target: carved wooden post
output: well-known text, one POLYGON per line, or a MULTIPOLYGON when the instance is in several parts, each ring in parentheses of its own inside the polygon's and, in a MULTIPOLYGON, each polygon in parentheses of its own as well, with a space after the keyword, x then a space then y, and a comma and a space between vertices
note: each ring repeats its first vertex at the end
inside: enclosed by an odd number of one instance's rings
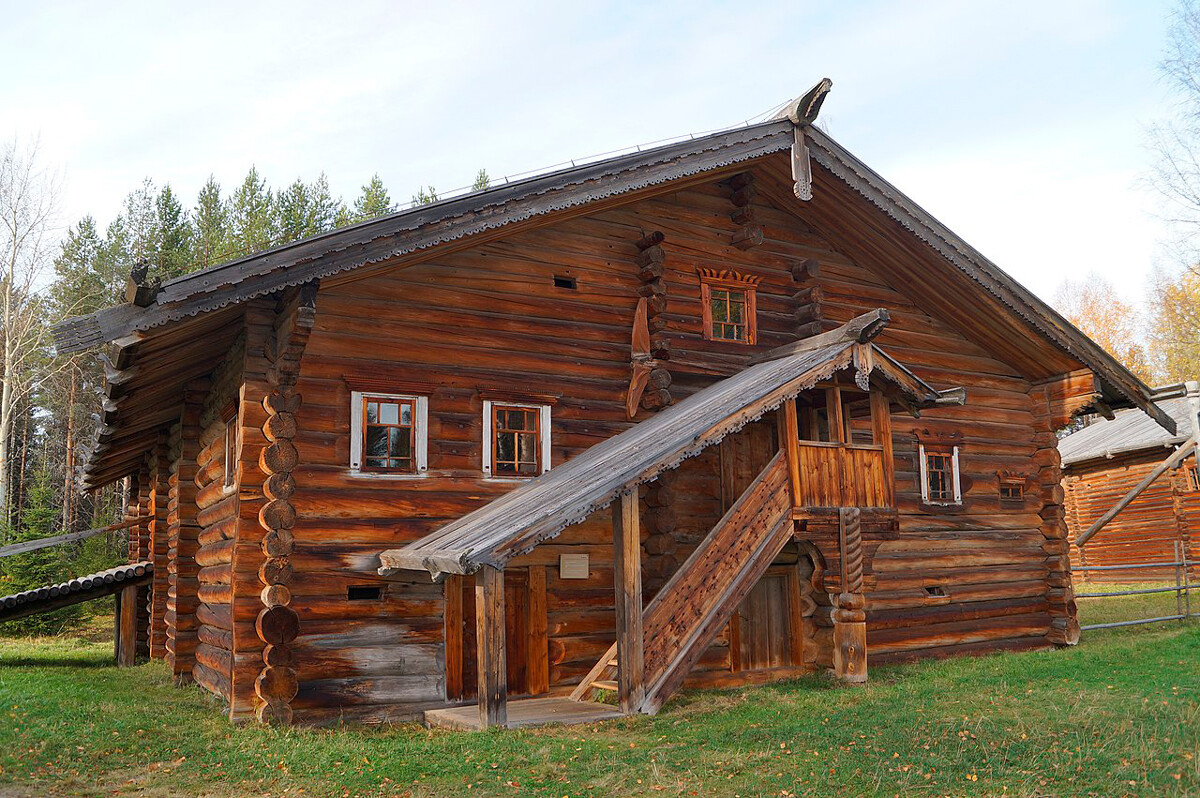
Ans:
POLYGON ((507 725, 507 672, 505 626, 504 579, 502 569, 485 566, 476 573, 476 595, 477 687, 479 714, 481 728, 507 725))
POLYGON ((667 331, 667 321, 664 315, 667 307, 667 290, 664 265, 665 253, 661 246, 665 235, 660 231, 654 231, 635 242, 639 252, 636 261, 638 276, 642 283, 638 288, 639 295, 647 299, 647 324, 650 341, 650 354, 654 365, 647 390, 642 395, 640 406, 647 410, 656 411, 672 403, 672 397, 669 390, 672 378, 667 366, 671 356, 671 346, 667 331))
POLYGON ((296 512, 290 501, 296 487, 292 474, 298 463, 298 452, 293 442, 297 432, 296 414, 301 404, 301 395, 295 390, 302 355, 315 320, 316 283, 309 283, 283 301, 276 324, 273 363, 267 374, 267 381, 274 389, 262 399, 267 418, 262 430, 269 443, 260 453, 259 466, 267 476, 262 488, 266 502, 259 511, 259 522, 265 533, 261 543, 264 560, 259 570, 261 609, 256 625, 259 638, 266 644, 262 652, 263 666, 255 682, 255 693, 261 702, 256 709, 257 718, 263 723, 288 724, 292 719, 291 701, 299 690, 290 646, 299 632, 299 615, 290 607, 293 570, 290 559, 294 549, 296 512))
POLYGON ((619 704, 622 711, 628 713, 637 711, 645 699, 644 670, 644 643, 642 622, 641 551, 638 489, 623 493, 618 501, 613 504, 614 570, 618 672, 617 676, 619 704))
POLYGON ((865 599, 862 593, 863 585, 863 558, 860 509, 856 507, 842 507, 839 512, 839 537, 841 560, 842 590, 837 599, 837 607, 833 610, 834 632, 833 662, 835 675, 839 678, 851 682, 863 682, 867 680, 865 599))

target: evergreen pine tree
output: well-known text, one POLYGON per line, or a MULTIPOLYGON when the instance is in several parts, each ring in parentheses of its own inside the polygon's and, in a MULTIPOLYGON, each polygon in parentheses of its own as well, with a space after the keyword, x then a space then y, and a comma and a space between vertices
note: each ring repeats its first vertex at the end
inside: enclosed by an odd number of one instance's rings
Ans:
MULTIPOLYGON (((67 567, 64 546, 55 546, 0 559, 0 594, 6 595, 60 582, 78 575, 67 567)), ((18 543, 55 535, 60 515, 59 503, 49 471, 42 467, 29 481, 22 522, 14 537, 18 543)), ((29 616, 4 624, 5 631, 32 634, 56 634, 78 622, 84 615, 83 605, 74 605, 53 612, 29 616)))
POLYGON ((159 248, 155 262, 154 273, 165 280, 185 274, 192 270, 192 227, 187 213, 168 185, 164 185, 155 201, 159 238, 159 248))
POLYGON ((473 191, 479 191, 484 190, 490 187, 490 178, 486 170, 482 168, 477 173, 472 188, 473 191))
POLYGON ((229 203, 231 236, 235 256, 243 256, 267 249, 274 245, 277 239, 277 230, 272 193, 253 165, 242 183, 234 193, 229 203))
POLYGON ((357 222, 371 219, 391 213, 393 209, 389 194, 378 174, 374 174, 368 184, 363 186, 361 194, 354 204, 353 222, 357 222))
POLYGON ((311 206, 313 233, 327 232, 341 226, 338 222, 346 216, 345 204, 339 199, 334 199, 331 194, 326 174, 322 172, 314 182, 309 186, 308 191, 311 206))
POLYGON ((315 232, 314 210, 308 187, 298 178, 288 188, 277 193, 275 197, 275 213, 280 243, 295 241, 307 237, 315 232))
POLYGON ((196 268, 200 269, 226 261, 232 257, 230 250, 229 212, 221 195, 221 188, 211 174, 198 195, 193 216, 194 222, 194 260, 196 268))

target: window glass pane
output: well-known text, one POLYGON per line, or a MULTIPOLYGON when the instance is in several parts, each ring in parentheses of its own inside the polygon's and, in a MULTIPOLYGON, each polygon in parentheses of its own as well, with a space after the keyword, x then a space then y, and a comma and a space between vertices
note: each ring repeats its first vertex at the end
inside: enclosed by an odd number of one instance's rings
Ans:
POLYGON ((366 402, 366 423, 378 423, 378 403, 374 402, 366 402))
POLYGON ((411 457, 411 433, 409 429, 398 427, 394 427, 389 429, 390 435, 390 454, 394 457, 400 457, 407 458, 411 457))
POLYGON ((371 468, 385 468, 386 466, 387 460, 382 458, 372 458, 368 457, 366 460, 366 467, 371 468))
POLYGON ((397 470, 411 470, 411 461, 406 459, 398 459, 394 458, 389 461, 389 468, 397 470))
POLYGON ((724 297, 718 297, 714 290, 711 303, 711 315, 714 323, 723 322, 728 321, 728 304, 724 297))
POLYGON ((411 402, 405 402, 400 405, 400 424, 407 426, 413 426, 413 410, 411 402))
POLYGON ((496 458, 497 462, 511 462, 515 460, 515 434, 502 432, 496 435, 496 458))
POLYGON ((399 423, 399 405, 392 403, 380 403, 380 422, 386 424, 395 424, 399 423))
POLYGON ((536 465, 537 455, 537 436, 533 434, 522 434, 518 436, 518 448, 519 460, 524 463, 531 463, 536 465))
POLYGON ((729 305, 729 321, 741 324, 740 323, 744 322, 744 306, 741 302, 731 301, 729 305))
POLYGON ((388 453, 387 429, 382 427, 375 426, 371 426, 366 428, 365 453, 368 458, 373 457, 386 457, 388 453))

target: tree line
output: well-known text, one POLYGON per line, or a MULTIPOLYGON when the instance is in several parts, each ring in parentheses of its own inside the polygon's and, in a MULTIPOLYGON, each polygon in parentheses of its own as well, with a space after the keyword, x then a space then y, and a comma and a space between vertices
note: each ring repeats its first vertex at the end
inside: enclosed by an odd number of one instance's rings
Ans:
MULTIPOLYGON (((97 427, 104 370, 96 352, 60 356, 52 348, 49 331, 56 322, 124 302, 125 286, 134 267, 145 271, 147 279, 165 281, 230 260, 392 213, 399 208, 377 173, 350 202, 333 195, 324 172, 310 183, 298 179, 283 188, 272 188, 254 166, 232 190, 227 190, 211 175, 188 206, 171 186, 146 179, 125 197, 115 218, 103 227, 92 214, 77 220, 55 241, 56 208, 59 186, 55 176, 41 164, 37 146, 22 146, 15 140, 5 145, 0 157, 0 249, 4 274, 0 286, 0 335, 4 340, 0 400, 0 545, 107 525, 122 513, 120 484, 83 497, 76 488, 81 465, 97 427)), ((0 559, 0 596, 98 570, 124 560, 123 534, 119 533, 0 559)), ((34 631, 53 631, 80 618, 81 611, 68 609, 43 617, 35 616, 17 624, 34 631)), ((422 185, 409 201, 412 206, 439 201, 435 188, 422 185)), ((480 191, 490 184, 486 171, 478 171, 473 188, 480 191)))

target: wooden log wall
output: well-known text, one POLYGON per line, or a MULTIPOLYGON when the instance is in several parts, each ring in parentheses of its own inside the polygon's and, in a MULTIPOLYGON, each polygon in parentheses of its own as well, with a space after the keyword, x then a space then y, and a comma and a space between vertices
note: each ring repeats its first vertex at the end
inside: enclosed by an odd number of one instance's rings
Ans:
POLYGON ((255 682, 255 693, 259 700, 256 713, 261 722, 273 724, 291 724, 293 717, 291 702, 298 690, 292 647, 300 627, 299 615, 290 605, 294 571, 291 561, 295 546, 295 510, 291 503, 296 484, 292 474, 298 462, 298 454, 293 442, 296 435, 296 415, 303 398, 294 389, 307 339, 313 323, 317 283, 311 283, 283 297, 275 320, 273 342, 267 354, 272 363, 266 374, 271 389, 261 401, 268 418, 261 430, 270 443, 262 448, 259 459, 260 468, 267 476, 263 484, 263 505, 259 513, 259 523, 263 533, 261 551, 265 558, 259 570, 261 608, 256 619, 256 630, 263 645, 263 666, 255 682))
MULTIPOLYGON (((264 650, 267 644, 259 633, 263 611, 261 574, 272 546, 261 518, 266 503, 268 473, 263 464, 263 453, 272 445, 264 430, 268 417, 265 402, 272 389, 267 376, 274 360, 276 301, 268 298, 247 303, 244 313, 245 347, 240 395, 237 405, 237 532, 233 547, 231 564, 232 624, 231 718, 235 721, 252 720, 262 702, 256 684, 264 668, 264 650)), ((294 637, 294 630, 284 627, 280 638, 294 637)), ((279 693, 291 688, 280 684, 279 693)))
POLYGON ((233 348, 223 364, 215 370, 199 416, 195 476, 196 523, 198 527, 196 556, 197 572, 196 644, 192 674, 198 684, 230 702, 232 682, 234 616, 232 602, 232 567, 240 500, 236 488, 224 485, 226 407, 237 399, 244 365, 245 342, 240 340, 233 348))
MULTIPOLYGON (((150 471, 145 462, 131 482, 132 494, 131 507, 134 518, 138 519, 138 524, 130 529, 130 561, 135 562, 149 559, 152 548, 151 533, 151 503, 152 487, 150 471)), ((135 638, 135 653, 137 657, 150 657, 150 615, 152 596, 150 584, 137 587, 136 597, 135 638)))
MULTIPOLYGON (((900 535, 880 545, 866 599, 869 660, 1000 647, 1043 647, 1051 622, 1043 496, 1032 488, 1017 506, 998 500, 998 470, 1038 475, 1032 385, 1019 372, 928 313, 866 265, 853 262, 801 218, 805 211, 769 170, 756 172, 753 216, 764 240, 743 250, 732 242, 740 224, 730 214, 730 186, 700 185, 529 231, 405 269, 324 285, 297 386, 305 401, 296 416, 295 539, 291 604, 305 621, 293 646, 298 691, 291 705, 297 721, 350 716, 397 719, 444 699, 443 589, 425 579, 381 580, 376 574, 379 550, 410 542, 512 488, 512 481, 481 479, 482 390, 530 398, 552 394, 552 463, 557 464, 628 426, 622 397, 629 381, 629 339, 635 303, 646 282, 630 265, 647 250, 637 247, 648 233, 663 232, 661 276, 672 297, 656 318, 670 334, 670 393, 675 400, 742 368, 753 355, 796 338, 799 308, 818 303, 823 328, 882 305, 893 319, 878 343, 938 387, 964 386, 969 405, 928 411, 919 422, 898 413, 893 420, 900 535), (421 477, 358 476, 349 471, 351 384, 429 397, 429 472, 421 477), (758 277, 758 347, 703 339, 698 268, 732 268, 758 277), (938 509, 921 506, 915 432, 918 427, 962 434, 963 507, 938 509), (379 585, 378 598, 350 601, 348 587, 379 585), (575 287, 555 286, 554 275, 573 275, 575 287)), ((253 682, 262 668, 262 642, 253 628, 260 601, 262 472, 256 459, 263 446, 265 379, 272 307, 260 303, 248 310, 239 467, 241 498, 205 516, 205 534, 235 513, 240 531, 233 563, 201 545, 213 568, 224 568, 234 605, 219 630, 228 634, 227 658, 235 718, 254 711, 253 682)), ((537 562, 546 566, 552 690, 580 678, 612 642, 611 528, 606 514, 573 527, 514 566, 537 562), (558 555, 569 552, 590 554, 589 578, 564 581, 558 572, 558 555)), ((648 494, 645 545, 669 526, 673 543, 658 554, 682 559, 720 516, 720 473, 715 451, 690 461, 664 481, 676 502, 673 508, 648 494)), ((830 599, 816 592, 811 616, 817 651, 831 652, 830 599)), ((201 451, 200 476, 213 458, 201 451)), ((729 669, 727 646, 716 668, 729 669)))
POLYGON ((166 618, 167 642, 167 661, 175 684, 191 682, 199 626, 198 611, 199 565, 197 561, 201 528, 197 518, 198 513, 196 480, 200 450, 200 423, 204 400, 211 387, 210 381, 205 378, 191 382, 185 389, 180 422, 173 426, 171 436, 171 466, 168 506, 168 584, 166 618))
POLYGON ((672 402, 670 387, 672 379, 669 369, 671 354, 671 343, 669 325, 665 315, 668 302, 668 290, 663 262, 666 256, 662 245, 665 235, 660 231, 652 231, 635 242, 638 249, 636 263, 641 284, 638 289, 639 295, 648 298, 647 315, 650 338, 650 353, 657 363, 650 375, 650 382, 642 396, 641 408, 656 412, 672 402))
MULTIPOLYGON (((1072 565, 1106 566, 1174 561, 1174 542, 1182 540, 1187 548, 1189 561, 1195 562, 1200 550, 1197 539, 1200 528, 1200 493, 1191 491, 1186 473, 1180 468, 1163 474, 1080 550, 1073 542, 1170 454, 1169 450, 1160 448, 1115 459, 1071 466, 1063 482, 1067 503, 1072 565)), ((1076 580, 1107 582, 1138 582, 1150 579, 1175 579, 1175 568, 1122 571, 1080 572, 1076 580)))
POLYGON ((165 659, 167 637, 166 622, 168 583, 169 524, 168 505, 170 464, 167 436, 160 436, 158 443, 148 457, 148 470, 150 481, 148 513, 149 555, 154 563, 154 575, 149 588, 150 593, 148 641, 149 656, 154 659, 165 659))

